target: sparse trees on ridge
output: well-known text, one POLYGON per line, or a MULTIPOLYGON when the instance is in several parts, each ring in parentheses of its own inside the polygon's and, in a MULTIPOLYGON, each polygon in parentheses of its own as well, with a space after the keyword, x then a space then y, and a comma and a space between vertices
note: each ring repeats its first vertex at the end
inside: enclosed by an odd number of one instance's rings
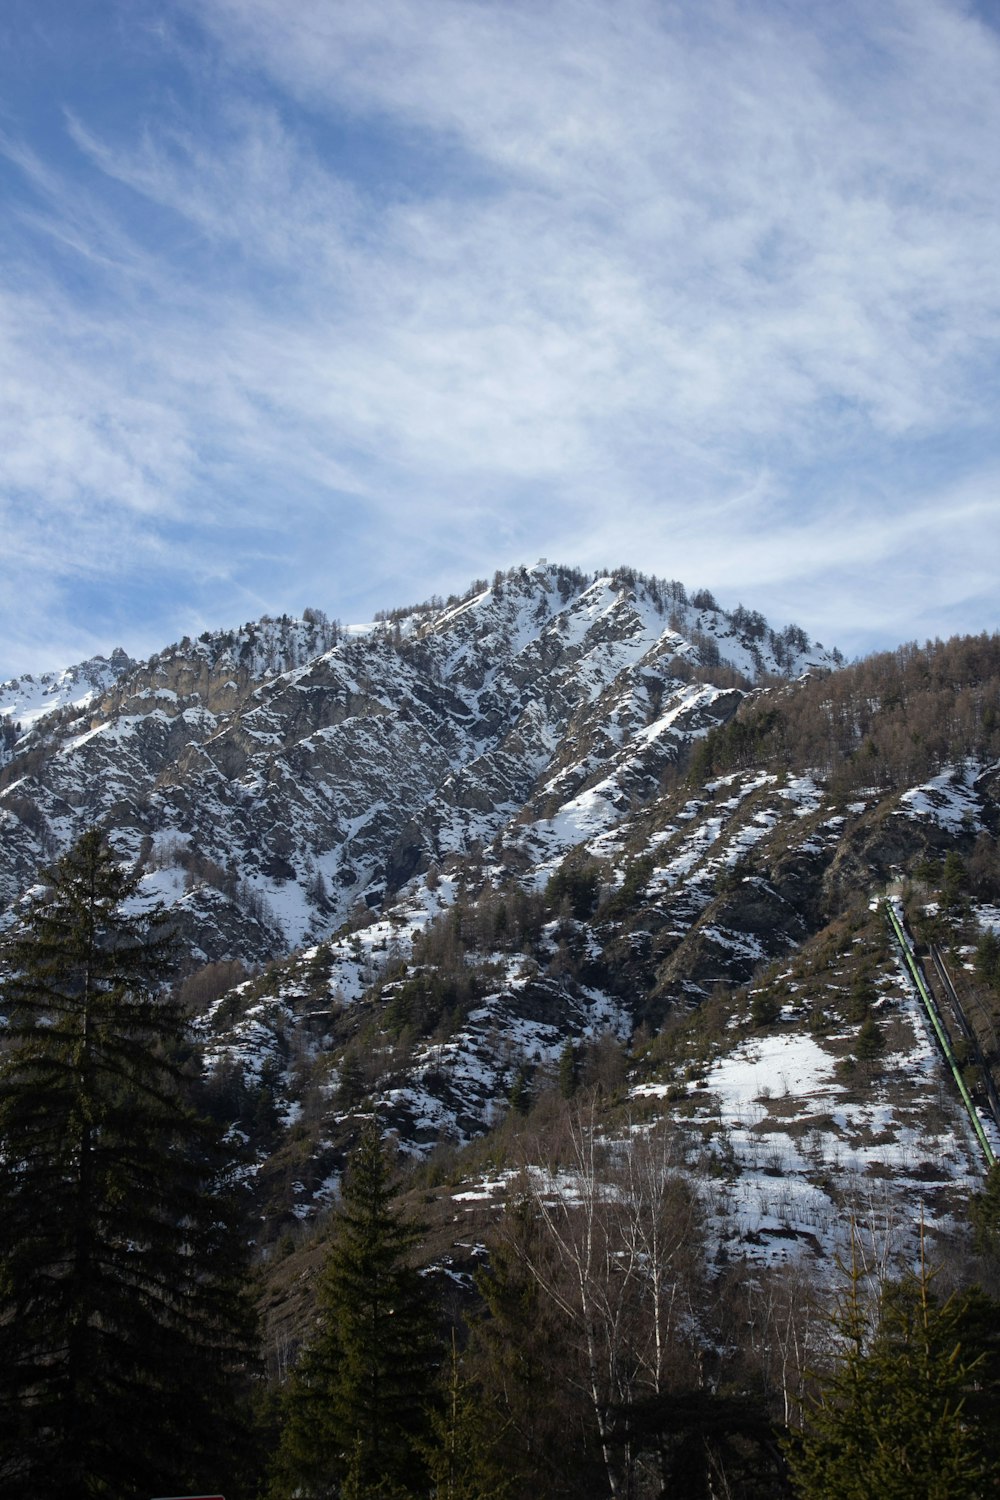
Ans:
POLYGON ((723 727, 713 729, 693 747, 688 779, 699 783, 713 776, 757 764, 817 770, 830 777, 832 790, 846 795, 863 786, 887 788, 909 784, 969 755, 994 759, 1000 749, 1000 718, 995 707, 1000 689, 1000 636, 981 636, 904 647, 868 658, 833 674, 821 674, 797 684, 792 695, 750 701, 723 727))

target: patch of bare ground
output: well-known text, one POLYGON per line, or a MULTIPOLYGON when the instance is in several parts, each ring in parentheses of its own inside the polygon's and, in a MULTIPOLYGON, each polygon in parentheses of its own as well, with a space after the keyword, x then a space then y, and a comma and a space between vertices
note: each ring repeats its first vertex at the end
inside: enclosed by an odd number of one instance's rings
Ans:
POLYGON ((795 1095, 790 1093, 778 1096, 760 1095, 755 1102, 759 1104, 766 1110, 768 1118, 759 1122, 753 1129, 782 1128, 776 1123, 772 1128, 770 1121, 789 1120, 801 1115, 809 1109, 809 1096, 795 1095))

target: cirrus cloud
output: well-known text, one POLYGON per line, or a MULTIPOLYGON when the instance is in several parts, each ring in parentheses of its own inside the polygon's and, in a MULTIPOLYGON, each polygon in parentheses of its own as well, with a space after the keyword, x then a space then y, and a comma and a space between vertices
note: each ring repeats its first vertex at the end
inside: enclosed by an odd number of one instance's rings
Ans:
MULTIPOLYGON (((320 0, 176 0, 163 8, 126 8, 146 85, 128 105, 110 112, 65 74, 56 136, 7 119, 5 273, 0 280, 0 495, 9 542, 3 570, 9 596, 30 575, 39 607, 8 611, 6 671, 121 635, 131 650, 254 610, 317 603, 343 616, 462 585, 474 574, 542 553, 585 565, 631 561, 800 622, 850 652, 922 633, 996 626, 992 584, 982 564, 996 543, 1000 228, 993 210, 1000 159, 1000 41, 955 0, 888 0, 882 7, 707 4, 398 0, 366 8, 320 0)), ((51 0, 42 18, 65 23, 65 7, 51 0)))

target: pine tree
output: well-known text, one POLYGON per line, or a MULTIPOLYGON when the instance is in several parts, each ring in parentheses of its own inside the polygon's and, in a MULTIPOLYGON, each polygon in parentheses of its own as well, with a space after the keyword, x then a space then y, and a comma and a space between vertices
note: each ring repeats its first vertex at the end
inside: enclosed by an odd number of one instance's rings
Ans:
POLYGON ((1000 1164, 994 1163, 986 1175, 982 1192, 973 1195, 970 1205, 970 1219, 973 1231, 973 1243, 977 1253, 1000 1262, 1000 1164))
POLYGON ((960 910, 966 903, 967 871, 961 855, 955 850, 950 850, 944 861, 941 886, 942 901, 946 909, 953 912, 960 910))
POLYGON ((980 937, 976 947, 974 964, 976 973, 982 981, 994 989, 1000 989, 1000 937, 991 929, 987 929, 980 937))
POLYGON ((522 1116, 527 1114, 530 1108, 531 1100, 526 1071, 522 1063, 516 1070, 508 1097, 511 1110, 516 1114, 522 1116))
POLYGON ((0 1496, 44 1495, 49 1500, 143 1496, 188 1484, 218 1485, 234 1471, 223 1467, 236 1420, 232 1373, 247 1362, 253 1330, 231 1213, 216 1189, 223 1166, 216 1139, 185 1103, 180 1062, 185 1042, 182 1015, 158 989, 168 965, 170 945, 158 920, 135 914, 136 879, 121 870, 98 832, 91 831, 46 875, 47 886, 5 945, 1 1000, 8 1022, 0 1063, 0 1496))
POLYGON ((312 1500, 418 1494, 427 1489, 420 1449, 428 1440, 428 1411, 438 1362, 432 1304, 425 1282, 411 1263, 420 1229, 400 1216, 395 1204, 397 1192, 377 1117, 364 1130, 345 1177, 343 1202, 320 1283, 318 1326, 291 1379, 284 1400, 284 1428, 273 1471, 272 1497, 307 1496, 312 1500))
POLYGON ((567 1100, 573 1098, 576 1093, 578 1084, 578 1074, 576 1052, 572 1039, 567 1039, 560 1054, 559 1061, 559 1089, 561 1097, 567 1100))

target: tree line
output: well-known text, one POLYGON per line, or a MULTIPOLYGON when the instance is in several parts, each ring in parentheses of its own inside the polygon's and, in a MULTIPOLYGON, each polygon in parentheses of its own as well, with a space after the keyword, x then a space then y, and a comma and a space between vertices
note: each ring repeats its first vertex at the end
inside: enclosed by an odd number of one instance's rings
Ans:
POLYGON ((712 731, 692 750, 688 780, 699 785, 714 775, 765 765, 786 766, 799 771, 815 770, 829 778, 832 791, 847 794, 860 787, 887 789, 909 785, 969 756, 996 759, 1000 752, 1000 635, 984 633, 876 654, 836 672, 811 676, 789 688, 784 684, 750 700, 725 727, 712 731))

